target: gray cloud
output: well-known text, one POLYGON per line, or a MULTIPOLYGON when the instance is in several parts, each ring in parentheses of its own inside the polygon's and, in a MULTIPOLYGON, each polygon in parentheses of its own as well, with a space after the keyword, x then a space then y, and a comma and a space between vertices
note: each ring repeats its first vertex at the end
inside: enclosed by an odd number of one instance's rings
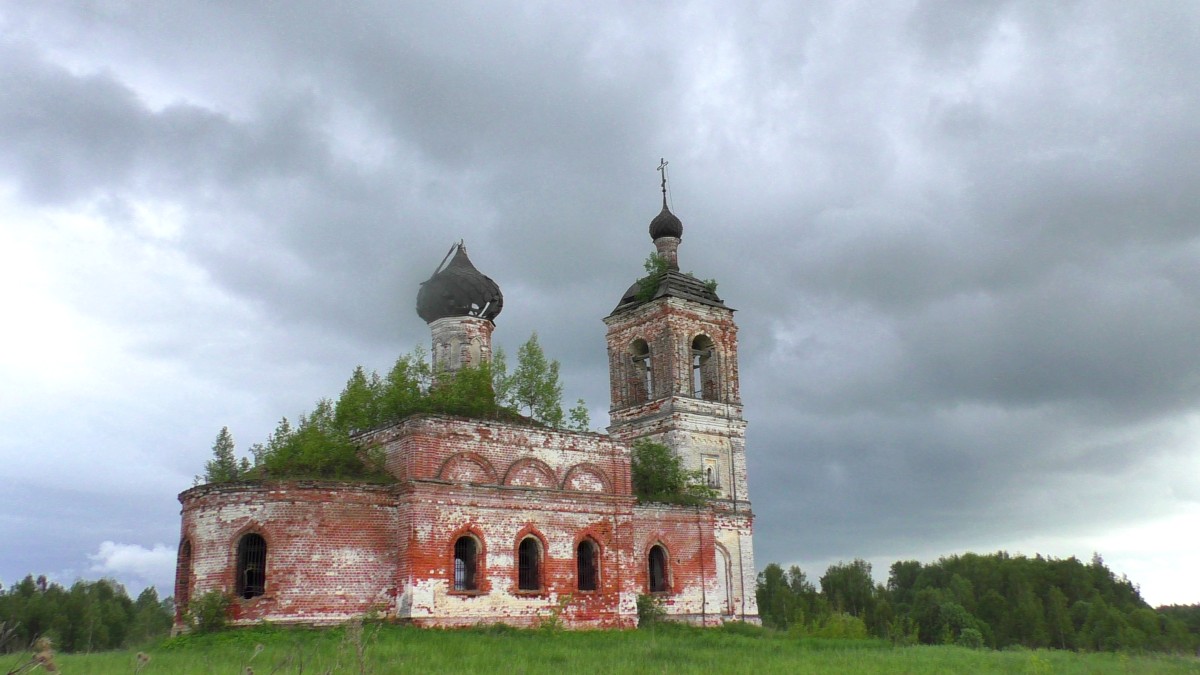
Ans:
MULTIPOLYGON (((1200 403, 1199 200, 1192 186, 1200 157, 1197 15, 1184 5, 918 2, 911 6, 841 3, 728 7, 703 3, 520 7, 318 3, 220 8, 183 2, 164 7, 11 5, 0 20, 0 184, 12 209, 81 214, 104 234, 65 226, 30 235, 50 261, 54 298, 98 326, 132 372, 104 392, 80 386, 72 395, 114 430, 93 451, 116 468, 140 460, 176 478, 199 471, 217 428, 229 423, 244 448, 321 396, 334 395, 356 363, 379 369, 428 337, 412 309, 416 288, 459 237, 507 297, 496 340, 512 352, 534 329, 563 366, 568 397, 586 396, 601 425, 607 389, 602 323, 651 250, 645 227, 658 208, 656 160, 671 159, 673 208, 685 222, 681 266, 716 280, 741 324, 742 370, 760 561, 802 562, 947 551, 1044 536, 1075 540, 1187 508, 1200 488, 1163 467, 1195 461, 1191 422, 1200 403)), ((42 566, 84 569, 102 539, 149 549, 169 536, 65 528, 52 554, 3 561, 6 577, 42 566)), ((9 461, 47 438, 32 415, 55 406, 26 401, 4 417, 32 419, 1 448, 9 461)), ((128 489, 155 504, 188 486, 164 480, 128 489)), ((149 506, 155 531, 173 531, 175 511, 149 506)), ((42 485, 33 465, 4 475, 42 485)), ((85 443, 88 427, 66 424, 65 437, 85 443)), ((112 523, 136 522, 114 509, 112 523)))

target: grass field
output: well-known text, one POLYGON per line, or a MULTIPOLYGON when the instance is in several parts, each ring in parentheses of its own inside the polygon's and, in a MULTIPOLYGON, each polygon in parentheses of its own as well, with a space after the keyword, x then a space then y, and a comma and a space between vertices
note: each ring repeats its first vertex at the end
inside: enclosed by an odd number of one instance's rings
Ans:
MULTIPOLYGON (((150 658, 139 665, 138 651, 54 656, 59 670, 68 675, 146 674, 227 675, 265 674, 390 673, 838 673, 1200 673, 1200 659, 1189 656, 1115 654, 1081 654, 1057 651, 978 651, 952 646, 895 647, 880 641, 845 641, 798 638, 747 627, 703 630, 679 626, 634 631, 584 632, 513 630, 499 627, 449 631, 417 629, 386 624, 318 631, 263 628, 168 640, 142 650, 150 658)), ((0 672, 8 673, 29 658, 10 654, 0 664, 0 672)))

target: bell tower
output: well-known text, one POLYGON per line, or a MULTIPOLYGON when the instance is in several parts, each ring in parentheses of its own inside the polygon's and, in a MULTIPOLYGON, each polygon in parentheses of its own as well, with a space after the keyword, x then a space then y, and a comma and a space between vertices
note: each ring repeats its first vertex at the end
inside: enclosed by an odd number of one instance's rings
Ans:
POLYGON ((630 444, 644 437, 667 445, 681 458, 685 469, 696 471, 717 494, 710 504, 718 517, 716 569, 725 571, 731 597, 741 605, 734 611, 744 617, 757 617, 752 539, 752 514, 748 491, 745 456, 745 423, 739 388, 737 328, 730 309, 716 293, 716 286, 679 271, 678 251, 684 229, 681 221, 667 208, 665 164, 663 162, 663 210, 650 222, 649 233, 655 245, 659 268, 631 286, 605 321, 610 373, 610 435, 630 444))
POLYGON ((650 222, 649 233, 656 247, 661 269, 632 284, 610 315, 605 318, 610 369, 610 434, 628 442, 647 437, 670 446, 683 460, 686 468, 699 471, 727 506, 749 509, 744 456, 744 422, 739 388, 737 330, 733 313, 715 292, 715 286, 678 271, 678 250, 684 225, 667 207, 664 175, 663 210, 650 222))

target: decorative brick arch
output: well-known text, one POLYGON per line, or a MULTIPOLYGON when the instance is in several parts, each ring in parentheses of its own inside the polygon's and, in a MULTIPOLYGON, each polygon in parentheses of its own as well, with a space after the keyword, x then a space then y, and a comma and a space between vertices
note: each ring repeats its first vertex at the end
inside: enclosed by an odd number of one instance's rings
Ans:
POLYGON ((596 543, 602 553, 611 543, 611 532, 602 525, 591 524, 586 526, 577 532, 572 543, 576 546, 585 539, 589 539, 596 543))
POLYGON ((613 490, 611 481, 600 467, 590 463, 581 463, 573 466, 568 470, 562 484, 562 490, 611 493, 613 490))
POLYGON ((479 484, 498 484, 497 473, 495 469, 487 459, 475 452, 466 451, 455 454, 445 460, 439 470, 438 475, 440 479, 452 482, 479 484))
POLYGON ((451 594, 467 595, 475 595, 486 594, 492 589, 487 572, 488 567, 487 556, 487 541, 479 527, 473 523, 467 523, 453 531, 446 541, 444 552, 444 558, 447 562, 446 573, 451 594), (475 541, 477 547, 475 565, 473 575, 477 581, 475 590, 456 590, 455 570, 456 543, 464 537, 469 537, 475 541))
POLYGON ((526 457, 515 461, 509 468, 504 478, 503 484, 518 487, 553 489, 558 483, 556 475, 551 467, 539 459, 526 457))

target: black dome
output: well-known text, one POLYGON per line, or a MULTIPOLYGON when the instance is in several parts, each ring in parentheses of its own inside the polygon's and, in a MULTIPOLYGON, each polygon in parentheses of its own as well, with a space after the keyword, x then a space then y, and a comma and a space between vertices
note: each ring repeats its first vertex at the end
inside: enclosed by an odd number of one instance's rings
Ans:
POLYGON ((447 317, 472 316, 492 320, 501 312, 503 303, 502 293, 494 281, 477 270, 468 258, 465 247, 460 243, 450 263, 421 284, 417 299, 417 314, 428 323, 447 317))
POLYGON ((681 238, 683 230, 683 225, 678 217, 671 213, 664 202, 662 210, 651 222, 649 226, 649 232, 652 239, 656 240, 663 237, 670 237, 681 238))

